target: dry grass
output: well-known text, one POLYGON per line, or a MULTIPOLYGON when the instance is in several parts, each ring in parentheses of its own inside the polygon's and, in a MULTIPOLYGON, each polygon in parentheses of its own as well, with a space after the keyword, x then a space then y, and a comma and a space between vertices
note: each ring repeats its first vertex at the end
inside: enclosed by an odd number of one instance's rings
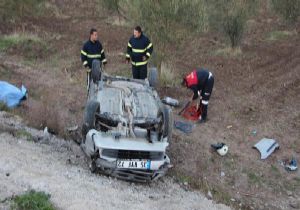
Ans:
POLYGON ((0 51, 6 50, 7 49, 13 46, 24 43, 29 41, 34 42, 41 42, 41 39, 35 34, 25 33, 21 33, 15 32, 15 33, 8 35, 0 36, 0 51))
POLYGON ((159 76, 161 86, 167 87, 174 86, 178 85, 180 83, 180 79, 179 78, 176 74, 175 71, 176 73, 175 67, 173 65, 163 62, 161 65, 160 74, 160 78, 159 76))
POLYGON ((269 33, 268 34, 266 39, 269 41, 274 41, 279 40, 286 39, 292 36, 296 36, 297 35, 297 31, 295 30, 291 31, 273 31, 269 33))
POLYGON ((240 47, 235 48, 227 47, 225 48, 219 49, 214 52, 213 54, 216 56, 231 57, 236 57, 242 54, 242 51, 240 47))

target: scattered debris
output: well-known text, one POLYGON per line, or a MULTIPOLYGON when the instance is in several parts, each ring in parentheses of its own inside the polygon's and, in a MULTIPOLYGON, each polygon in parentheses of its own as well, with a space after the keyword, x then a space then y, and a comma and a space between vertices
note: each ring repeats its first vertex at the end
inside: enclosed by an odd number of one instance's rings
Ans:
POLYGON ((296 171, 298 167, 297 164, 297 162, 295 158, 293 158, 289 161, 285 161, 284 160, 283 165, 287 171, 296 171))
POLYGON ((270 139, 264 138, 257 143, 253 146, 254 148, 258 149, 261 155, 261 159, 265 159, 269 157, 276 149, 279 149, 279 145, 274 139, 270 139))
POLYGON ((229 125, 225 128, 229 129, 233 127, 232 125, 229 125))
POLYGON ((211 144, 211 146, 219 155, 223 156, 227 154, 229 148, 228 147, 225 143, 218 143, 216 144, 211 144))
POLYGON ((213 199, 213 197, 211 191, 209 190, 207 194, 208 199, 213 199))
POLYGON ((300 202, 294 201, 290 203, 290 207, 294 208, 295 209, 300 209, 300 202))
POLYGON ((78 130, 78 125, 74 125, 76 126, 68 127, 67 130, 69 132, 73 132, 78 130))
POLYGON ((252 136, 256 136, 257 134, 257 130, 255 129, 251 131, 251 134, 252 136))
POLYGON ((176 107, 179 106, 179 101, 170 97, 164 97, 162 100, 162 102, 168 105, 176 107))
POLYGON ((49 141, 50 139, 50 133, 48 131, 48 127, 45 127, 43 131, 43 140, 45 141, 49 141))
POLYGON ((290 196, 294 195, 293 194, 291 191, 287 191, 287 195, 290 196))
POLYGON ((193 124, 181 121, 174 121, 174 127, 183 132, 187 134, 191 133, 194 126, 193 124))
POLYGON ((223 177, 225 176, 225 174, 222 170, 220 175, 222 176, 220 177, 223 177))

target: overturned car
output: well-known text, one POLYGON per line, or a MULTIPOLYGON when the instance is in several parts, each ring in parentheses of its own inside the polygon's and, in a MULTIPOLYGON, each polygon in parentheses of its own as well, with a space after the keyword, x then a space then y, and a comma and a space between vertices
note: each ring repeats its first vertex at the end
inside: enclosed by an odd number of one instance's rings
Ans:
POLYGON ((170 160, 166 152, 172 132, 173 121, 171 108, 162 103, 157 93, 154 88, 157 78, 156 68, 150 69, 148 80, 139 80, 122 77, 105 75, 101 70, 100 62, 94 61, 91 76, 92 80, 89 84, 89 88, 88 98, 84 113, 84 120, 82 128, 83 139, 81 145, 85 153, 90 159, 90 168, 92 172, 98 171, 105 174, 130 181, 145 182, 150 182, 164 175, 170 166, 170 160))

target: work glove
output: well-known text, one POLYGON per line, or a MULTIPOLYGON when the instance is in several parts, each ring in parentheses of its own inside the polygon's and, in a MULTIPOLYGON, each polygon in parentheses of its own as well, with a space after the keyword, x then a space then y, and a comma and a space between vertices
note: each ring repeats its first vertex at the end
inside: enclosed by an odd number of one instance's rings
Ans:
POLYGON ((83 65, 86 69, 88 67, 88 63, 87 63, 83 65))

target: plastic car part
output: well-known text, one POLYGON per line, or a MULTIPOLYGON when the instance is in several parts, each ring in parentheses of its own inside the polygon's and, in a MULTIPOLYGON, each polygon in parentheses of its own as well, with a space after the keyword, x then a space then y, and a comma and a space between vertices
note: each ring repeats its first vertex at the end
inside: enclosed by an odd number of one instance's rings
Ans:
POLYGON ((273 139, 262 138, 259 142, 254 145, 254 148, 258 149, 261 155, 261 159, 265 159, 269 157, 275 150, 279 148, 279 144, 273 139))

